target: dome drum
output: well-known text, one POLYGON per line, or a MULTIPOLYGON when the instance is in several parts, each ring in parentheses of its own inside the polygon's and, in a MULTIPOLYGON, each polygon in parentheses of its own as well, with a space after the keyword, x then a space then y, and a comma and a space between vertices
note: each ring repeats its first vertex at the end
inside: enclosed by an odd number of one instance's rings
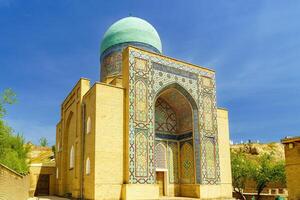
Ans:
POLYGON ((120 75, 122 70, 122 53, 123 49, 131 45, 143 49, 157 53, 162 53, 162 46, 160 38, 157 32, 153 26, 145 20, 135 17, 126 17, 116 22, 112 25, 109 28, 105 33, 101 43, 100 55, 101 69, 101 81, 104 81, 105 77, 112 76, 120 75))

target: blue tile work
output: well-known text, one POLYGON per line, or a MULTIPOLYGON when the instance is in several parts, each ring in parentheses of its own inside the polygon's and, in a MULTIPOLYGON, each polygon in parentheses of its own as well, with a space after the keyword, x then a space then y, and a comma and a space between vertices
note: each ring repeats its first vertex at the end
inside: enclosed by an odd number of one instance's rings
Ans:
POLYGON ((150 51, 157 53, 160 53, 160 51, 152 46, 144 43, 136 42, 127 42, 123 43, 114 45, 107 49, 102 53, 100 57, 101 67, 101 74, 100 72, 102 82, 105 77, 110 76, 121 75, 122 69, 122 51, 127 47, 130 45, 133 46, 150 51))
POLYGON ((178 140, 178 141, 189 138, 192 138, 193 134, 192 136, 192 132, 182 134, 176 135, 172 134, 168 134, 156 132, 155 134, 155 138, 161 139, 172 140, 178 140))
POLYGON ((151 184, 155 183, 154 144, 155 133, 154 132, 154 117, 155 101, 162 91, 168 88, 174 88, 178 90, 188 99, 192 106, 194 123, 193 132, 193 139, 190 140, 193 145, 195 155, 196 177, 196 183, 201 184, 216 184, 220 182, 219 152, 218 147, 217 116, 215 78, 214 73, 204 69, 195 67, 181 62, 177 62, 164 57, 129 48, 129 138, 129 183, 142 183, 151 184), (146 177, 137 176, 135 163, 138 159, 136 150, 135 137, 137 133, 137 129, 143 129, 148 137, 148 161, 148 173, 146 177), (136 121, 137 112, 136 103, 136 84, 139 80, 143 81, 147 87, 145 93, 147 97, 145 102, 148 115, 146 121, 136 121), (214 140, 215 144, 216 176, 213 178, 207 176, 208 171, 206 161, 206 145, 208 136, 214 140), (147 66, 141 71, 142 66, 138 66, 137 60, 144 60, 147 66))

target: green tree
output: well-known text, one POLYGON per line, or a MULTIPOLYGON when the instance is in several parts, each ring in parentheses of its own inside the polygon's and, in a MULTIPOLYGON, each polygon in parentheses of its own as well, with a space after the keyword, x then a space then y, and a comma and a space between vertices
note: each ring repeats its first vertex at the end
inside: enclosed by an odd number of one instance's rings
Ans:
POLYGON ((40 137, 39 143, 40 141, 40 146, 44 146, 42 147, 48 146, 48 143, 47 138, 43 137, 41 139, 40 137))
POLYGON ((52 148, 53 155, 54 153, 54 159, 56 156, 56 146, 54 145, 53 144, 51 148, 52 148))
POLYGON ((246 200, 246 198, 243 193, 243 191, 245 188, 246 181, 251 177, 251 161, 247 158, 245 154, 241 152, 231 152, 231 157, 232 177, 232 182, 234 190, 234 191, 240 195, 240 197, 246 200))
POLYGON ((0 119, 2 122, 4 115, 5 117, 6 112, 5 105, 10 104, 12 104, 16 102, 16 94, 11 90, 13 89, 7 89, 1 94, 0 95, 0 119))
POLYGON ((276 161, 272 155, 273 154, 268 154, 264 153, 266 154, 261 155, 257 161, 258 162, 253 162, 253 166, 251 174, 252 179, 254 180, 256 184, 257 196, 257 200, 260 200, 261 196, 261 193, 268 183, 273 182, 278 182, 282 184, 285 184, 286 180, 285 171, 285 165, 284 161, 276 161))
POLYGON ((25 145, 25 141, 23 136, 19 134, 15 134, 12 128, 8 126, 5 122, 3 118, 6 113, 5 105, 12 104, 16 102, 16 94, 10 89, 6 89, 0 96, 0 162, 10 168, 20 173, 24 174, 28 172, 28 167, 26 159, 27 159, 27 154, 30 148, 25 145))

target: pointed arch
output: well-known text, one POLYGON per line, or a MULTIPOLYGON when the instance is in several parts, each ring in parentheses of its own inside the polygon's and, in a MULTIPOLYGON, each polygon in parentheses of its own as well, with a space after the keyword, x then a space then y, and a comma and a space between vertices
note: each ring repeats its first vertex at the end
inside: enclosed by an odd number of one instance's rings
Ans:
MULTIPOLYGON (((162 93, 168 89, 174 88, 175 89, 179 92, 186 98, 190 105, 192 110, 192 132, 193 136, 192 149, 193 150, 191 155, 193 156, 193 165, 197 166, 201 166, 201 159, 200 154, 201 156, 200 147, 200 143, 201 137, 199 129, 200 125, 199 118, 199 110, 198 99, 195 99, 189 91, 183 86, 180 83, 176 82, 170 82, 168 84, 156 91, 154 102, 155 103, 162 93)), ((196 182, 199 183, 201 182, 201 171, 200 167, 196 167, 196 171, 194 173, 194 167, 193 170, 193 180, 195 179, 194 177, 196 177, 196 182)), ((181 156, 181 152, 180 150, 180 154, 181 156)))
POLYGON ((162 169, 166 169, 167 167, 166 153, 166 149, 165 145, 160 142, 160 143, 157 144, 155 148, 155 158, 156 168, 162 169))
POLYGON ((69 131, 70 124, 73 116, 73 112, 71 110, 70 113, 68 115, 66 122, 66 133, 70 132, 69 131))
POLYGON ((90 161, 89 157, 87 157, 86 162, 86 175, 89 175, 90 173, 90 161))
POLYGON ((69 165, 70 169, 73 168, 74 168, 75 154, 74 146, 72 144, 70 151, 70 159, 69 163, 70 167, 69 165))
POLYGON ((198 110, 197 102, 196 101, 193 96, 189 93, 185 87, 176 82, 172 82, 159 89, 156 93, 154 101, 155 103, 157 99, 165 90, 173 88, 178 90, 183 96, 185 96, 191 105, 192 109, 198 110))
POLYGON ((86 134, 89 134, 91 131, 91 120, 90 116, 88 116, 86 124, 86 134))

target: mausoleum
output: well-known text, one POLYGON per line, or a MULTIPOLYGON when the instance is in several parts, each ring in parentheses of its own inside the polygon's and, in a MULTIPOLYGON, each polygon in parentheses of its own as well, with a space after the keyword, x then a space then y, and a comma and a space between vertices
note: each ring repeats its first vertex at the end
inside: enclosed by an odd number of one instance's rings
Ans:
POLYGON ((222 108, 218 108, 216 100, 216 83, 214 70, 169 57, 163 54, 163 46, 159 35, 154 27, 145 20, 135 17, 126 17, 112 24, 105 33, 101 43, 100 54, 100 81, 92 85, 88 79, 81 78, 70 92, 61 105, 61 119, 57 125, 56 142, 57 149, 56 162, 56 194, 63 196, 68 195, 75 198, 94 199, 157 199, 161 196, 193 197, 200 199, 231 199, 232 195, 228 118, 228 111, 222 108))

